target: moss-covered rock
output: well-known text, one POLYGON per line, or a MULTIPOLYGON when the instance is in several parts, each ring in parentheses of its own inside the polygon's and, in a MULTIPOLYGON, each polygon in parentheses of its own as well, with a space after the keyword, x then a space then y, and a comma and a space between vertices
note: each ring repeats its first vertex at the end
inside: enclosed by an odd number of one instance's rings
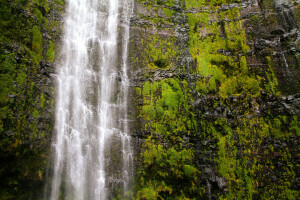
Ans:
POLYGON ((0 184, 0 199, 37 199, 40 194, 45 178, 45 173, 47 154, 49 147, 50 137, 53 126, 53 87, 50 75, 53 71, 52 63, 54 59, 55 44, 60 34, 59 18, 60 14, 63 10, 63 1, 11 0, 0 0, 0 7, 1 12, 0 23, 0 41, 1 45, 0 52, 0 79, 1 83, 0 90, 0 158, 1 165, 0 172, 1 183, 0 184))
POLYGON ((299 195, 298 153, 299 129, 299 68, 297 48, 297 26, 298 6, 284 1, 260 1, 256 3, 232 0, 212 1, 191 0, 181 1, 136 1, 136 17, 131 31, 132 38, 137 36, 137 30, 143 22, 143 34, 139 35, 131 44, 131 49, 139 48, 139 52, 131 51, 133 67, 138 70, 136 91, 137 125, 138 137, 144 141, 140 148, 140 153, 136 186, 138 199, 297 199, 299 195), (159 59, 156 52, 145 50, 155 44, 155 50, 167 45, 159 46, 163 41, 145 44, 142 49, 138 47, 139 42, 147 38, 161 37, 163 28, 171 22, 173 26, 168 29, 168 38, 173 38, 174 54, 159 59), (150 20, 159 17, 159 10, 169 9, 166 15, 169 22, 150 20), (190 156, 185 155, 187 160, 182 160, 181 152, 190 152, 190 156), (141 58, 143 62, 151 58, 151 65, 141 62, 135 62, 141 58), (168 68, 164 59, 169 58, 169 62, 175 60, 168 68), (177 160, 180 165, 173 166, 169 163, 177 160), (175 157, 168 156, 174 151, 175 157), (287 97, 283 94, 293 94, 287 97))

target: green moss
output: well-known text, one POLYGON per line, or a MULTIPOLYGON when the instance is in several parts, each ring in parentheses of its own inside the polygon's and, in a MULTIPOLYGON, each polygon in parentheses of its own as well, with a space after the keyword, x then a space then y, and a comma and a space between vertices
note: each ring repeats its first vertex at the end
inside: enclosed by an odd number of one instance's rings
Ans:
POLYGON ((266 57, 267 62, 268 66, 268 69, 265 70, 265 76, 263 80, 264 84, 264 86, 265 90, 269 93, 273 93, 274 94, 279 95, 278 86, 277 78, 276 77, 273 68, 275 65, 272 61, 270 57, 266 57))
POLYGON ((36 118, 39 116, 39 111, 36 109, 35 109, 32 114, 33 117, 36 118))
MULTIPOLYGON (((139 176, 137 190, 139 199, 204 199, 205 188, 199 181, 200 171, 194 160, 195 155, 193 145, 184 143, 185 136, 192 136, 206 140, 215 141, 216 150, 208 150, 218 153, 212 160, 219 176, 225 179, 226 185, 226 191, 219 194, 219 199, 297 199, 299 193, 292 188, 296 177, 295 171, 298 166, 291 161, 297 150, 292 147, 284 147, 278 144, 288 144, 294 138, 299 136, 299 122, 297 116, 281 115, 275 115, 280 109, 267 112, 257 112, 261 105, 262 91, 271 94, 279 95, 277 79, 274 72, 275 66, 271 57, 260 56, 263 64, 261 69, 256 69, 247 63, 253 59, 249 54, 250 49, 246 42, 253 39, 256 33, 246 35, 239 8, 230 8, 226 10, 220 10, 222 5, 241 2, 233 0, 211 1, 192 0, 184 2, 187 9, 196 8, 199 12, 186 12, 189 25, 189 49, 194 61, 195 66, 190 72, 202 77, 188 83, 183 79, 171 78, 153 82, 145 81, 136 91, 140 100, 139 124, 146 140, 140 155, 142 163, 138 171, 139 176), (196 92, 205 96, 203 106, 206 113, 218 113, 208 117, 202 112, 195 113, 195 109, 190 106, 194 96, 190 95, 195 84, 196 92), (183 157, 189 158, 184 161, 183 157)), ((167 57, 160 56, 169 49, 176 45, 174 38, 158 36, 149 32, 153 26, 158 30, 164 30, 161 25, 172 21, 168 19, 176 13, 169 12, 166 1, 146 1, 138 0, 153 13, 157 12, 164 6, 162 10, 167 15, 166 19, 159 19, 155 13, 153 19, 148 16, 138 15, 143 19, 152 22, 144 27, 147 31, 141 33, 142 39, 137 43, 144 44, 138 47, 139 59, 134 59, 137 68, 146 65, 150 72, 143 75, 147 80, 151 80, 154 70, 161 69, 174 69, 176 57, 178 50, 169 53, 167 57), (165 64, 165 59, 170 62, 165 64)), ((254 29, 266 23, 267 17, 264 22, 261 16, 253 13, 249 20, 254 29)), ((273 2, 263 1, 263 8, 271 9, 273 2)), ((269 16, 270 23, 274 23, 276 19, 269 16)), ((206 153, 207 146, 200 150, 206 153)))
POLYGON ((170 9, 164 8, 163 7, 164 13, 167 15, 165 16, 171 17, 172 15, 172 13, 170 9))
POLYGON ((143 150, 141 154, 143 161, 143 171, 140 171, 139 178, 140 176, 140 183, 141 187, 138 191, 137 195, 137 199, 155 199, 159 197, 162 198, 168 198, 172 197, 174 200, 177 197, 181 196, 180 190, 185 192, 190 195, 200 197, 199 193, 202 187, 198 186, 195 186, 194 181, 196 181, 198 176, 198 171, 195 167, 191 165, 193 157, 194 156, 191 150, 181 149, 183 150, 177 150, 173 148, 165 148, 161 145, 153 143, 153 140, 150 136, 146 141, 143 146, 143 150), (186 184, 185 185, 177 184, 181 182, 186 184))
POLYGON ((185 0, 185 4, 187 9, 194 8, 199 8, 203 6, 206 6, 207 5, 207 1, 205 0, 196 0, 198 1, 192 0, 185 0))
POLYGON ((171 37, 166 37, 158 35, 149 35, 151 34, 142 37, 145 38, 140 41, 141 45, 138 46, 138 52, 141 53, 138 60, 136 60, 135 65, 139 66, 144 65, 142 66, 146 66, 150 69, 154 69, 161 68, 168 69, 174 66, 174 64, 176 60, 177 51, 177 47, 175 45, 175 39, 171 37))
MULTIPOLYGON (((220 23, 215 22, 209 23, 210 16, 206 11, 194 14, 187 14, 190 27, 190 51, 198 66, 195 72, 205 77, 205 80, 198 80, 196 88, 199 93, 208 94, 208 93, 217 94, 219 91, 219 95, 224 98, 231 95, 235 95, 243 93, 249 94, 254 96, 258 95, 261 88, 261 78, 249 73, 246 58, 245 56, 229 56, 223 55, 223 52, 231 52, 234 54, 245 54, 250 50, 246 43, 246 37, 241 21, 232 21, 220 23)), ((238 7, 227 10, 218 12, 218 20, 234 20, 240 16, 238 7)), ((220 4, 210 2, 210 4, 215 6, 220 4)))
POLYGON ((186 81, 182 81, 178 79, 165 79, 155 82, 144 82, 140 91, 139 87, 135 90, 142 95, 143 103, 139 117, 143 119, 145 123, 143 127, 145 131, 150 131, 151 135, 146 136, 147 139, 142 148, 141 157, 143 162, 142 169, 139 173, 139 186, 137 194, 138 199, 179 198, 183 195, 180 191, 183 191, 186 196, 200 197, 203 193, 203 186, 197 185, 195 183, 200 172, 193 165, 192 161, 194 156, 191 149, 182 148, 182 134, 190 134, 192 130, 196 129, 194 116, 190 111, 190 106, 188 103, 190 97, 188 85, 186 81), (170 148, 163 147, 156 138, 158 135, 167 145, 170 145, 170 148), (178 183, 183 181, 187 184, 182 188, 178 183))
POLYGON ((42 44, 43 46, 43 41, 41 40, 43 40, 41 32, 40 32, 38 27, 37 26, 33 26, 32 33, 32 50, 35 54, 35 56, 37 60, 41 60, 42 58, 43 47, 42 44))
POLYGON ((281 117, 275 118, 271 116, 264 118, 253 118, 249 120, 245 119, 239 120, 239 127, 233 129, 228 121, 223 119, 217 119, 214 124, 210 124, 208 130, 214 137, 218 139, 218 147, 219 151, 217 161, 219 174, 226 179, 228 186, 228 193, 219 197, 222 199, 242 199, 246 197, 249 199, 272 197, 271 196, 284 199, 294 199, 298 193, 290 188, 290 183, 295 179, 294 168, 295 166, 288 161, 290 158, 290 154, 288 148, 279 149, 275 149, 272 145, 265 145, 265 140, 271 136, 278 139, 286 139, 291 136, 293 131, 282 133, 282 126, 286 125, 291 126, 286 117, 281 117), (263 170, 276 171, 281 174, 276 184, 272 181, 260 180, 262 174, 267 177, 267 176, 263 170), (283 162, 289 163, 278 169, 273 166, 275 159, 279 159, 283 162), (267 191, 263 191, 261 183, 264 187, 269 188, 267 191), (260 129, 254 126, 260 124, 260 129), (253 140, 255 140, 256 144, 253 144, 253 140), (238 136, 238 140, 234 139, 238 136), (263 147, 265 151, 261 151, 263 147))
POLYGON ((145 121, 150 121, 149 126, 153 131, 162 134, 166 137, 174 137, 171 135, 176 135, 182 132, 189 132, 195 128, 195 120, 191 112, 190 114, 188 101, 189 95, 187 92, 188 86, 186 82, 180 82, 175 79, 167 79, 159 82, 149 83, 151 82, 146 82, 143 86, 142 90, 144 101, 144 105, 142 109, 140 117, 144 118, 145 121), (165 127, 163 130, 161 127, 161 125, 165 127))
POLYGON ((167 193, 170 195, 172 194, 172 189, 167 186, 166 185, 164 182, 158 183, 160 182, 155 181, 153 182, 148 182, 150 183, 146 185, 148 186, 144 186, 137 194, 137 198, 135 199, 139 200, 141 199, 148 200, 152 200, 161 199, 164 198, 160 195, 158 194, 162 192, 167 193))
POLYGON ((39 104, 41 108, 44 108, 45 102, 46 100, 43 92, 40 97, 40 99, 39 104))
POLYGON ((49 62, 53 62, 55 57, 55 55, 54 46, 52 41, 49 41, 49 44, 46 56, 46 60, 49 62))
POLYGON ((290 130, 293 134, 298 136, 299 138, 300 134, 300 123, 297 116, 293 116, 292 122, 291 122, 290 126, 290 130))
POLYGON ((259 95, 261 90, 260 85, 260 80, 259 78, 245 77, 235 77, 236 76, 226 79, 224 83, 222 83, 219 89, 219 95, 224 98, 228 96, 235 95, 239 95, 242 93, 243 93, 250 96, 257 96, 259 95))
POLYGON ((173 6, 174 4, 174 0, 138 0, 136 1, 142 4, 143 5, 148 7, 146 8, 151 8, 155 6, 164 6, 162 5, 169 6, 173 6))
POLYGON ((197 173, 198 170, 194 167, 189 165, 184 165, 183 167, 184 175, 188 177, 189 178, 194 178, 196 173, 197 173))
POLYGON ((64 1, 62 0, 55 0, 55 3, 58 4, 63 5, 64 3, 64 1))
MULTIPOLYGON (((0 52, 0 117, 0 151, 3 164, 0 169, 1 185, 0 198, 18 199, 37 199, 36 195, 41 191, 41 183, 44 179, 43 174, 46 158, 44 154, 47 146, 46 141, 52 129, 52 120, 46 121, 43 119, 39 119, 43 126, 38 125, 38 119, 44 111, 51 109, 49 97, 43 94, 43 90, 51 91, 51 87, 46 84, 45 78, 40 69, 39 63, 43 58, 43 39, 42 35, 46 31, 51 38, 56 38, 60 31, 53 32, 43 25, 47 17, 53 16, 53 11, 57 14, 64 9, 53 1, 25 0, 10 0, 8 1, 1 1, 0 11, 0 41, 1 45, 0 52), (48 132, 44 132, 47 128, 48 132)), ((52 19, 52 29, 59 30, 58 22, 52 19)))
POLYGON ((1 81, 0 92, 0 106, 6 105, 8 103, 9 99, 9 95, 14 93, 13 87, 17 64, 14 58, 15 54, 13 52, 12 54, 6 55, 2 55, 1 58, 0 80, 1 81))
POLYGON ((34 14, 37 19, 39 24, 42 24, 43 20, 43 16, 39 9, 37 8, 34 9, 34 14))

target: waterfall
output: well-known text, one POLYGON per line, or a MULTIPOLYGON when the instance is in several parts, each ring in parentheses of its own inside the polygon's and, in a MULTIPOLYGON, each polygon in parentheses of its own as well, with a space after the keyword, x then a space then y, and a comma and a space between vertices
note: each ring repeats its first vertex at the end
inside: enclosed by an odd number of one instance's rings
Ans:
POLYGON ((128 55, 130 15, 133 7, 133 0, 68 0, 64 25, 64 33, 60 57, 57 62, 56 108, 55 135, 52 143, 53 155, 51 179, 49 183, 49 190, 46 195, 47 199, 56 200, 61 199, 84 200, 91 200, 112 199, 115 193, 122 193, 126 195, 132 182, 133 162, 128 112, 129 79, 127 62, 128 55))

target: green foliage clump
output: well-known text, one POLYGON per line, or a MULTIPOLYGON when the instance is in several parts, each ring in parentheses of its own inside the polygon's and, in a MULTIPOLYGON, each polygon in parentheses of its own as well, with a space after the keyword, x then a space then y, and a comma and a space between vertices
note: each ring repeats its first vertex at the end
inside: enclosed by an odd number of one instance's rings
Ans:
POLYGON ((300 124, 299 120, 297 116, 293 116, 293 119, 290 125, 290 131, 294 133, 293 134, 298 136, 299 138, 300 134, 300 124))
POLYGON ((137 66, 147 66, 148 69, 159 69, 157 68, 168 69, 172 67, 173 67, 176 60, 177 51, 177 47, 175 45, 175 38, 169 37, 165 37, 158 35, 154 35, 150 34, 152 35, 144 35, 140 42, 140 45, 136 48, 138 48, 137 53, 138 54, 137 58, 134 58, 134 64, 137 66))
POLYGON ((49 62, 53 62, 55 57, 54 46, 53 42, 51 41, 49 41, 49 44, 46 56, 46 60, 49 62))
POLYGON ((15 54, 13 52, 12 54, 6 55, 7 56, 1 55, 1 59, 0 64, 1 62, 0 76, 0 80, 1 84, 0 89, 0 105, 1 107, 6 105, 9 101, 9 95, 12 94, 13 87, 16 70, 16 66, 17 64, 14 58, 15 54))
POLYGON ((183 168, 184 173, 186 177, 191 178, 195 177, 196 173, 198 172, 197 168, 194 167, 189 165, 184 165, 183 168))
POLYGON ((226 98, 226 97, 234 95, 239 95, 242 93, 246 94, 250 96, 257 96, 259 95, 261 90, 260 83, 260 79, 258 78, 252 78, 247 76, 243 77, 235 77, 235 76, 225 80, 224 83, 222 83, 219 89, 219 93, 220 97, 226 98))
POLYGON ((174 0, 138 0, 136 1, 142 4, 142 5, 146 5, 148 7, 146 8, 151 8, 155 6, 173 6, 174 4, 174 0))
POLYGON ((130 56, 133 61, 133 67, 140 70, 140 67, 147 68, 152 70, 157 69, 173 69, 177 60, 178 50, 176 43, 176 38, 174 34, 175 25, 174 20, 174 14, 176 13, 172 7, 174 4, 174 0, 138 0, 136 3, 140 4, 148 10, 151 16, 143 12, 137 14, 140 19, 146 22, 136 27, 140 30, 136 32, 137 36, 137 40, 132 40, 132 43, 139 43, 135 47, 137 48, 132 50, 134 56, 130 56), (143 27, 141 30, 141 26, 143 27))
POLYGON ((137 87, 138 97, 143 97, 143 105, 141 109, 139 117, 143 119, 145 123, 143 126, 145 131, 149 131, 151 133, 147 138, 142 148, 143 149, 140 155, 143 162, 141 169, 138 173, 139 177, 139 182, 137 190, 137 199, 166 199, 170 198, 177 199, 181 199, 185 196, 198 198, 203 195, 205 190, 203 186, 196 184, 200 171, 194 166, 193 161, 194 156, 192 149, 183 148, 183 135, 188 135, 196 129, 194 116, 190 111, 189 98, 190 98, 188 82, 170 78, 154 82, 144 82, 141 89, 137 87), (160 144, 165 143, 166 147, 160 144), (183 187, 181 183, 185 183, 183 187))
POLYGON ((207 131, 212 137, 218 139, 218 156, 216 160, 218 172, 221 177, 226 179, 228 192, 219 196, 219 199, 272 199, 276 198, 281 199, 297 199, 299 193, 290 187, 295 179, 295 165, 290 162, 291 157, 291 153, 289 149, 285 147, 274 147, 273 144, 265 144, 269 137, 275 138, 284 141, 288 141, 288 138, 295 134, 292 128, 289 130, 284 130, 282 127, 293 127, 294 118, 289 119, 285 116, 272 117, 274 116, 264 117, 243 118, 238 120, 239 127, 232 126, 227 119, 216 119, 216 122, 205 125, 207 131), (284 163, 281 168, 276 168, 275 163, 279 162, 284 163), (269 173, 277 176, 277 180, 272 182, 272 177, 269 173))
POLYGON ((164 148, 162 145, 153 143, 153 140, 150 136, 146 141, 143 146, 143 150, 141 154, 141 157, 143 161, 143 170, 139 172, 140 180, 140 184, 137 195, 137 199, 166 199, 171 198, 176 199, 181 197, 183 193, 189 196, 200 197, 204 192, 204 188, 199 185, 196 185, 197 179, 200 173, 193 165, 192 167, 192 161, 194 156, 192 150, 186 149, 177 150, 173 148, 164 148))
POLYGON ((38 8, 35 8, 34 10, 34 14, 37 19, 39 24, 42 24, 43 20, 43 16, 41 12, 38 8))
MULTIPOLYGON (((190 51, 197 65, 197 67, 194 72, 204 77, 204 79, 198 80, 196 86, 197 91, 201 94, 212 94, 221 96, 223 98, 234 95, 246 94, 250 96, 257 96, 262 89, 265 89, 265 85, 273 91, 275 91, 276 84, 273 84, 276 81, 273 75, 268 81, 267 78, 261 77, 251 73, 249 71, 246 58, 243 54, 245 54, 250 50, 246 43, 247 39, 241 21, 235 20, 240 16, 238 8, 233 8, 225 11, 220 11, 216 14, 219 21, 226 20, 228 21, 218 23, 215 21, 210 21, 210 15, 208 12, 192 13, 187 14, 190 28, 190 51), (263 85, 262 83, 266 83, 266 80, 270 83, 272 80, 272 84, 268 84, 263 85), (229 56, 224 53, 233 54, 229 56)), ((219 2, 210 1, 211 9, 216 9, 224 3, 219 2)), ((207 4, 207 2, 197 1, 189 1, 187 5, 200 4, 207 4)), ((231 1, 223 1, 228 3, 231 1)))
POLYGON ((188 103, 189 99, 188 86, 187 82, 174 79, 166 79, 159 82, 145 82, 142 88, 142 94, 144 103, 141 111, 140 117, 149 122, 145 128, 153 131, 158 134, 162 134, 166 138, 177 140, 174 136, 179 134, 185 132, 189 134, 192 129, 194 131, 196 122, 195 122, 193 114, 189 110, 190 106, 188 103))
POLYGON ((37 60, 41 60, 42 59, 43 45, 43 40, 41 32, 40 32, 38 27, 37 26, 33 26, 32 33, 32 49, 35 54, 37 60))
POLYGON ((200 8, 207 5, 207 1, 205 0, 185 0, 185 4, 187 9, 194 8, 200 8))

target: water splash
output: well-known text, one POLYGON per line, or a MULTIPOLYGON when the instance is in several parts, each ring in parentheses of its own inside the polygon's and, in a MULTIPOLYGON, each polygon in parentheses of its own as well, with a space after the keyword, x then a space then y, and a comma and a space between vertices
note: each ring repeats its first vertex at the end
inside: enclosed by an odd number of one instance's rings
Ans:
POLYGON ((56 135, 53 145, 54 156, 53 165, 53 172, 50 192, 48 199, 55 200, 59 199, 88 200, 112 199, 114 186, 121 186, 125 192, 132 180, 132 173, 133 163, 131 142, 128 123, 128 89, 129 85, 128 68, 129 21, 132 8, 132 0, 68 0, 67 5, 67 12, 61 56, 57 66, 57 87, 56 110, 56 121, 55 125, 56 135), (120 21, 124 21, 121 35, 119 31, 120 21), (118 44, 120 40, 122 45, 122 54, 118 50, 118 44), (117 81, 121 75, 121 82, 117 81))

